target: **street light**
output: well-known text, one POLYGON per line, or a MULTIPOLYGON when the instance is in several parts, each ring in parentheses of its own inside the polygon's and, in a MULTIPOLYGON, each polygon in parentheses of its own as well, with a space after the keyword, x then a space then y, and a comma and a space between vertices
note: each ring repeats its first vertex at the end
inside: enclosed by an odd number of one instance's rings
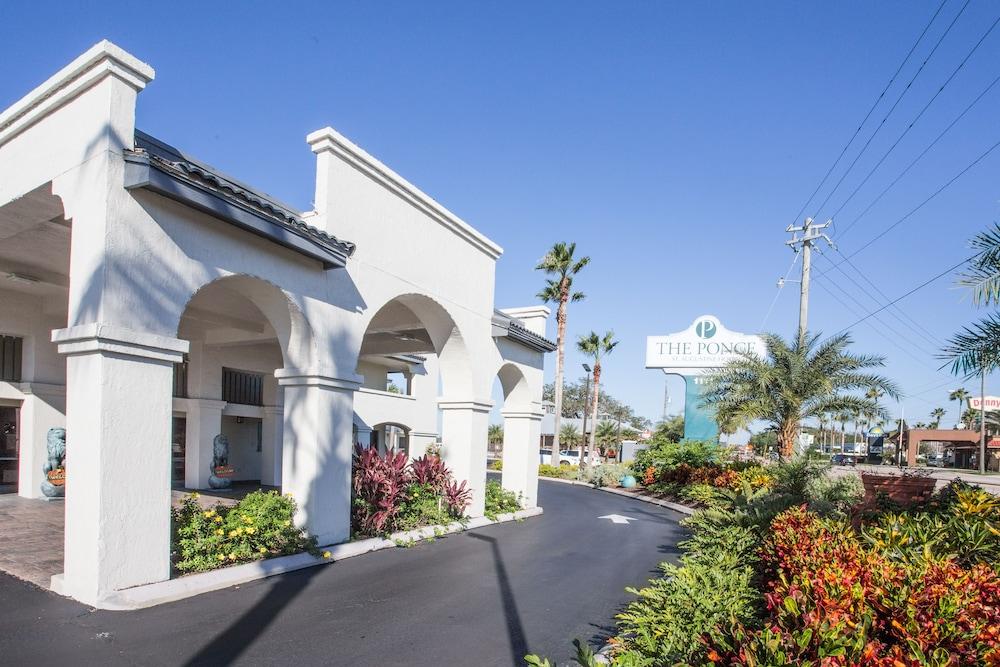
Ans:
POLYGON ((582 366, 586 373, 584 404, 584 411, 582 425, 581 444, 579 449, 581 465, 585 466, 587 462, 584 461, 584 449, 582 443, 587 440, 587 420, 589 409, 589 383, 592 370, 588 364, 584 363, 582 366))

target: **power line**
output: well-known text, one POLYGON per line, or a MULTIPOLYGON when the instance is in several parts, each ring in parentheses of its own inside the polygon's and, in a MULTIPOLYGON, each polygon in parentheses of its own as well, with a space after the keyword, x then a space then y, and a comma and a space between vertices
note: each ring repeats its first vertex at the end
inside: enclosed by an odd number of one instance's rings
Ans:
POLYGON ((967 258, 943 271, 881 307, 869 313, 860 319, 832 335, 836 336, 846 331, 909 296, 926 286, 939 279, 948 273, 960 267, 976 257, 975 255, 967 258))
POLYGON ((919 76, 938 48, 972 0, 967 0, 935 44, 916 72, 899 95, 893 105, 868 139, 860 151, 821 204, 813 217, 817 218, 819 214, 865 152, 875 137, 919 76))
POLYGON ((833 163, 794 218, 792 224, 797 223, 808 206, 827 180, 863 128, 866 123, 918 46, 945 5, 948 0, 943 0, 940 4, 887 83, 833 163))
MULTIPOLYGON (((836 282, 830 282, 828 286, 821 283, 817 283, 849 310, 859 317, 863 313, 866 306, 854 296, 836 282), (861 314, 846 303, 835 293, 829 287, 836 287, 842 293, 862 309, 861 314)), ((904 335, 900 331, 896 331, 896 336, 910 345, 918 352, 929 357, 933 357, 934 353, 925 349, 918 343, 904 335)), ((892 327, 891 323, 885 321, 878 315, 874 316, 875 321, 888 329, 892 327)), ((892 339, 887 339, 891 342, 905 352, 910 353, 900 346, 892 339)), ((880 335, 882 335, 881 330, 877 330, 880 335)), ((924 360, 918 359, 923 364, 924 360)), ((935 344, 935 348, 939 347, 935 344)), ((911 354, 916 359, 917 357, 911 354)))
POLYGON ((835 211, 831 217, 835 219, 840 212, 866 183, 924 114, 974 54, 1000 21, 999 15, 978 41, 914 118, 866 175, 835 211))
POLYGON ((919 204, 904 215, 884 230, 872 238, 857 249, 845 257, 845 260, 854 257, 869 247, 887 234, 899 225, 907 220, 914 214, 974 167, 996 149, 1000 145, 1000 141, 997 141, 968 165, 941 186, 919 204))
POLYGON ((784 277, 780 280, 774 297, 771 302, 761 323, 758 331, 763 331, 764 327, 772 312, 787 280, 799 258, 799 254, 795 253, 792 261, 784 277))
MULTIPOLYGON (((884 299, 889 300, 888 296, 852 262, 842 254, 838 248, 833 249, 844 259, 842 263, 834 264, 831 260, 831 265, 843 274, 863 292, 879 305, 883 305, 880 300, 866 292, 866 288, 856 281, 853 275, 842 268, 842 264, 846 263, 859 275, 884 299)), ((916 320, 911 317, 898 306, 892 306, 899 316, 908 322, 899 322, 908 327, 936 348, 941 347, 941 341, 916 320)), ((819 277, 825 277, 828 272, 822 272, 819 277)))
POLYGON ((842 238, 863 217, 904 177, 917 162, 921 159, 986 95, 1000 82, 1000 76, 998 76, 970 103, 965 108, 920 154, 916 156, 896 178, 884 189, 838 234, 838 238, 842 238))
MULTIPOLYGON (((910 350, 902 346, 873 324, 868 323, 874 332, 901 351, 921 364, 926 363, 926 360, 919 357, 910 350)), ((856 315, 860 313, 842 299, 828 287, 821 283, 817 283, 817 285, 835 299, 845 308, 856 315)), ((880 320, 876 320, 880 323, 884 325, 880 320)))

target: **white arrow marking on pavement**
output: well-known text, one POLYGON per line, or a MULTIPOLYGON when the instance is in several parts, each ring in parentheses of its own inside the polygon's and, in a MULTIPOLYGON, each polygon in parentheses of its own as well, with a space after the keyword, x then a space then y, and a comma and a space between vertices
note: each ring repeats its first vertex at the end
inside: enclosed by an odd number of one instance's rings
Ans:
POLYGON ((630 517, 620 515, 616 514, 612 514, 599 517, 597 518, 604 519, 609 519, 615 524, 627 524, 631 521, 636 521, 637 519, 630 517))

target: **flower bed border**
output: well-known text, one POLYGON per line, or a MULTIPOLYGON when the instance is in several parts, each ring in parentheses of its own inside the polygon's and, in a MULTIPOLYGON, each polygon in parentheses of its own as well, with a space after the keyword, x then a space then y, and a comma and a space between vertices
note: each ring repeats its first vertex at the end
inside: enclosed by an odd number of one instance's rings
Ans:
MULTIPOLYGON (((309 567, 328 564, 372 552, 409 544, 436 537, 491 525, 534 517, 543 514, 543 508, 538 507, 500 515, 494 520, 482 516, 462 522, 454 522, 445 526, 428 526, 392 534, 387 538, 369 538, 320 547, 320 551, 330 551, 331 558, 316 557, 305 552, 232 566, 117 591, 97 601, 93 606, 100 609, 119 611, 142 609, 309 567)), ((51 590, 62 595, 66 595, 62 573, 51 578, 51 590)))

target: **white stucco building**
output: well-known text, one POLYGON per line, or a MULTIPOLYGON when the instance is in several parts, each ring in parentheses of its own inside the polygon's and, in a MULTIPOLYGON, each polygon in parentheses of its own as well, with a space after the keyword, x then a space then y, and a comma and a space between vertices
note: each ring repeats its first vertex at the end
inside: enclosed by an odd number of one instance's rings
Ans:
POLYGON ((353 443, 394 443, 416 456, 439 440, 449 467, 476 491, 470 514, 482 514, 491 387, 498 376, 504 392, 504 485, 535 503, 543 358, 554 346, 545 337, 547 308, 494 309, 494 274, 502 248, 331 128, 318 129, 305 140, 316 157, 315 210, 301 213, 135 129, 137 97, 154 76, 152 68, 109 42, 99 43, 0 115, 0 363, 1 489, 38 498, 48 428, 63 425, 67 431, 65 564, 56 589, 93 604, 119 590, 169 578, 169 514, 171 486, 206 487, 215 434, 228 434, 236 479, 257 480, 295 495, 302 524, 326 545, 349 537, 350 475, 353 443))

